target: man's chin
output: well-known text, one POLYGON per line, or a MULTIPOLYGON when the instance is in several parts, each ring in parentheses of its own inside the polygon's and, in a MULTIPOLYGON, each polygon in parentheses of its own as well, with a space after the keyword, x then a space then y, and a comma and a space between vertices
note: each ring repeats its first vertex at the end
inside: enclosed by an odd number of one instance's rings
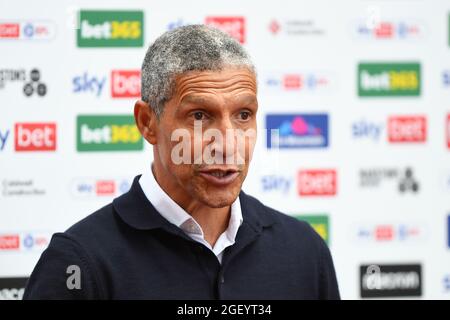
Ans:
POLYGON ((232 205, 239 195, 239 193, 232 194, 228 193, 229 194, 223 194, 218 193, 214 194, 210 194, 202 196, 199 200, 203 203, 209 207, 214 208, 219 208, 228 207, 232 205))

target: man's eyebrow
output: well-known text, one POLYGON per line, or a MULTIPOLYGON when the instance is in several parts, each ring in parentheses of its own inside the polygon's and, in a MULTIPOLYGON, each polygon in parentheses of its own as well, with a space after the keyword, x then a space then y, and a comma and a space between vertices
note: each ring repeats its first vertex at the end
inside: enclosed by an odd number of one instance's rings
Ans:
MULTIPOLYGON (((205 97, 199 96, 190 95, 183 97, 179 105, 181 106, 190 104, 214 106, 216 105, 216 103, 213 99, 209 99, 205 97)), ((246 95, 242 97, 238 97, 235 99, 235 103, 239 104, 244 106, 252 104, 257 104, 257 99, 255 96, 251 95, 246 95)))
POLYGON ((211 104, 213 101, 204 97, 189 95, 187 96, 182 98, 181 102, 180 100, 180 105, 187 104, 211 104))
POLYGON ((247 95, 242 98, 241 98, 237 101, 241 104, 246 105, 255 103, 256 104, 257 102, 257 100, 256 96, 251 95, 247 95))

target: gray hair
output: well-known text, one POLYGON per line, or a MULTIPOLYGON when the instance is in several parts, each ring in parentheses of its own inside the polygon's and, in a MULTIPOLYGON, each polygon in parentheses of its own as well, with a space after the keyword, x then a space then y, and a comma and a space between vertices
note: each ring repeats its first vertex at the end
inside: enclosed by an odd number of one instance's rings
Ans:
POLYGON ((166 102, 171 99, 174 93, 176 77, 190 71, 219 71, 227 67, 241 67, 249 69, 256 76, 255 68, 243 46, 229 35, 217 29, 203 25, 187 25, 164 33, 149 47, 142 65, 141 80, 141 92, 142 100, 151 106, 158 118, 162 113, 166 102))

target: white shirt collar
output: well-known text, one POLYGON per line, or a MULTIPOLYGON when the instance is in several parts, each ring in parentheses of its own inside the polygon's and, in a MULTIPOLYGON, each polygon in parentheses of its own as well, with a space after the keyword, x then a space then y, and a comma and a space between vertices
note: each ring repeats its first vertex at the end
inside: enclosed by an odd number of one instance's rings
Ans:
POLYGON ((234 244, 238 230, 243 220, 239 197, 232 203, 230 218, 227 230, 219 237, 213 248, 205 241, 203 231, 201 227, 190 214, 189 214, 172 199, 160 186, 156 180, 151 169, 143 173, 139 180, 139 183, 146 197, 160 214, 167 220, 181 229, 189 236, 193 239, 202 243, 213 251, 220 260, 219 254, 227 247, 234 244))

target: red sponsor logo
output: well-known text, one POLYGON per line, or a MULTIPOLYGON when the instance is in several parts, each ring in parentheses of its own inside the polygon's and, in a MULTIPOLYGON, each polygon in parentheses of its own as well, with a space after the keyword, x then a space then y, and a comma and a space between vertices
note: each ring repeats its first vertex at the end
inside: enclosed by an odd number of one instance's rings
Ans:
POLYGON ((19 235, 0 235, 0 250, 15 250, 19 249, 20 246, 19 235))
POLYGON ((244 17, 207 17, 205 23, 206 24, 221 30, 227 33, 238 41, 242 44, 245 43, 245 21, 244 17))
POLYGON ((382 22, 384 23, 381 23, 376 27, 375 32, 376 37, 381 38, 389 38, 393 37, 394 27, 391 23, 386 22, 382 22))
POLYGON ((101 180, 96 182, 96 194, 100 196, 105 195, 113 195, 115 192, 115 182, 111 180, 101 180))
POLYGON ((294 89, 300 89, 302 86, 302 80, 300 76, 301 75, 286 75, 284 78, 284 85, 285 89, 291 90, 294 89))
POLYGON ((113 70, 111 74, 111 94, 113 98, 139 98, 141 95, 141 75, 139 70, 113 70))
POLYGON ((446 128, 447 142, 447 146, 450 150, 450 114, 448 114, 447 119, 446 128))
POLYGON ((393 240, 394 236, 394 230, 393 226, 385 225, 380 225, 382 226, 377 226, 375 232, 375 236, 376 240, 380 241, 384 241, 393 240))
POLYGON ((269 25, 269 29, 273 34, 277 34, 280 30, 281 26, 280 25, 276 20, 272 20, 269 25))
POLYGON ((0 38, 18 38, 20 35, 20 25, 17 23, 1 23, 0 26, 0 38))
POLYGON ((56 123, 16 123, 15 126, 15 151, 52 151, 56 150, 56 123))
POLYGON ((301 196, 332 196, 336 195, 337 189, 337 177, 336 170, 300 170, 298 174, 298 191, 301 196))
POLYGON ((394 117, 390 117, 388 120, 388 136, 389 142, 393 143, 412 142, 425 142, 427 137, 427 127, 426 118, 423 116, 398 116, 394 117))

